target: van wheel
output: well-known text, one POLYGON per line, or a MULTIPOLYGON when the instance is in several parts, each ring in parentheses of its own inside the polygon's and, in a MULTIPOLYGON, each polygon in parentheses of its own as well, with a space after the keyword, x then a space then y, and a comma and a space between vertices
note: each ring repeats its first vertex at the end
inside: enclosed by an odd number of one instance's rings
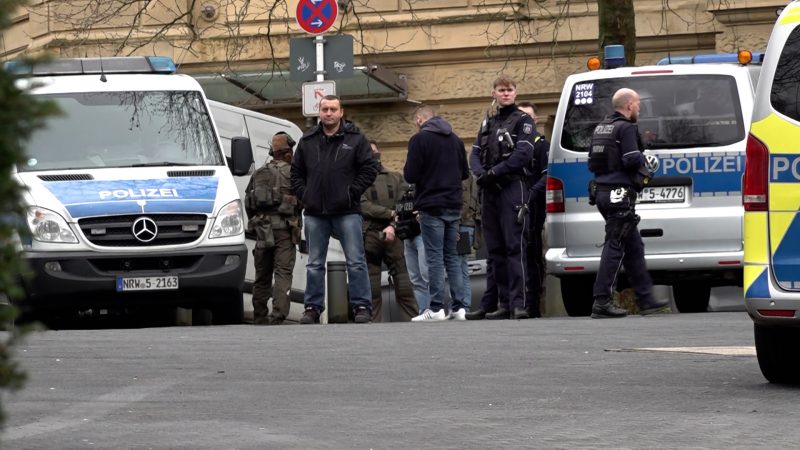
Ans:
POLYGON ((711 286, 701 282, 686 282, 684 283, 676 284, 672 286, 673 295, 678 311, 682 313, 686 313, 707 312, 709 303, 711 286))
POLYGON ((243 316, 244 312, 243 301, 243 295, 241 291, 236 291, 226 295, 220 299, 221 301, 212 307, 212 320, 214 325, 230 325, 243 323, 243 316))
POLYGON ((777 384, 800 384, 800 328, 788 327, 772 327, 755 324, 754 329, 755 344, 757 353, 757 359, 762 373, 769 382, 777 384))
POLYGON ((593 288, 595 277, 582 275, 580 276, 569 276, 560 278, 561 293, 563 304, 568 315, 573 317, 590 315, 593 302, 593 288))

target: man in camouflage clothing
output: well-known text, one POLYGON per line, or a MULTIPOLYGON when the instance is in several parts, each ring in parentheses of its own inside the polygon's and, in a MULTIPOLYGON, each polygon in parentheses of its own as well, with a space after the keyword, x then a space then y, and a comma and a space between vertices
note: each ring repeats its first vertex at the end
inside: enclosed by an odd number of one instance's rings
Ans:
POLYGON ((372 293, 372 322, 380 322, 382 318, 381 277, 382 262, 386 264, 394 285, 396 299, 400 309, 400 320, 407 321, 417 315, 418 307, 413 292, 406 266, 402 241, 395 236, 394 222, 396 213, 394 209, 399 198, 408 188, 400 173, 389 171, 380 164, 380 153, 376 141, 370 141, 373 154, 379 165, 379 172, 374 182, 361 197, 361 208, 364 219, 364 243, 372 293))
POLYGON ((300 218, 301 206, 291 190, 290 179, 290 166, 292 158, 292 148, 295 143, 289 135, 282 131, 273 136, 270 153, 272 159, 254 172, 246 189, 245 209, 248 216, 248 231, 256 235, 256 246, 253 252, 256 275, 253 287, 252 299, 254 310, 254 323, 262 325, 277 325, 283 323, 289 312, 290 305, 288 295, 292 282, 292 275, 295 262, 296 245, 299 243, 301 223, 300 218), (273 297, 273 311, 269 313, 268 300, 273 297))

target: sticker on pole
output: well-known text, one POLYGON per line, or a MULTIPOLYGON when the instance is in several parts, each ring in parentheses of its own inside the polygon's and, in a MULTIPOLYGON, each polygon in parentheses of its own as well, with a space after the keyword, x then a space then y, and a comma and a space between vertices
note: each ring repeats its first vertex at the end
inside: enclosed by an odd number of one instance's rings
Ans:
POLYGON ((324 32, 332 26, 338 14, 338 5, 336 0, 299 0, 296 12, 296 19, 299 26, 308 33, 315 34, 319 34, 324 32))
POLYGON ((302 83, 302 95, 303 115, 307 117, 319 117, 319 106, 321 99, 327 95, 335 95, 335 81, 331 80, 326 80, 322 81, 302 83))

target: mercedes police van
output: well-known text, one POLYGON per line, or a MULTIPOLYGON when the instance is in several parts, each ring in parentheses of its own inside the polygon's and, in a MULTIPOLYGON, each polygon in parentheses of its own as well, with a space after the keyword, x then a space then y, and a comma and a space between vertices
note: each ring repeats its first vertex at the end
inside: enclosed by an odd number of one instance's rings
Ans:
MULTIPOLYGON (((762 55, 740 51, 741 55, 709 55, 665 59, 660 65, 596 70, 569 76, 565 82, 556 116, 551 143, 547 188, 547 271, 561 280, 561 293, 566 311, 571 315, 589 315, 592 302, 592 289, 604 240, 604 221, 595 206, 589 205, 587 186, 593 175, 587 168, 587 157, 593 131, 598 122, 613 111, 611 99, 615 91, 624 87, 636 90, 641 99, 638 127, 644 147, 661 161, 656 175, 638 196, 636 210, 641 219, 639 227, 646 249, 646 261, 655 283, 671 285, 676 305, 681 312, 706 311, 712 286, 741 285, 743 257, 741 187, 747 131, 753 106, 754 90, 759 67, 745 64, 760 61, 762 55)), ((598 59, 591 68, 600 68, 598 59)))
POLYGON ((27 143, 25 161, 11 174, 26 190, 24 197, 30 234, 22 243, 23 255, 34 275, 24 279, 25 298, 11 299, 26 315, 43 316, 68 311, 108 312, 113 309, 181 307, 210 311, 213 323, 239 323, 242 319, 242 287, 247 259, 245 244, 243 206, 232 175, 246 175, 252 163, 252 151, 246 139, 234 145, 227 161, 201 86, 187 75, 178 75, 172 59, 161 57, 59 59, 31 67, 20 61, 6 62, 5 69, 18 75, 17 85, 41 99, 56 103, 62 114, 48 120, 45 127, 35 132, 27 143))
POLYGON ((795 1, 785 8, 775 24, 767 47, 765 61, 758 87, 747 149, 743 190, 744 210, 744 299, 747 310, 754 322, 755 343, 759 365, 763 374, 770 382, 800 384, 800 257, 800 90, 800 2, 795 1))

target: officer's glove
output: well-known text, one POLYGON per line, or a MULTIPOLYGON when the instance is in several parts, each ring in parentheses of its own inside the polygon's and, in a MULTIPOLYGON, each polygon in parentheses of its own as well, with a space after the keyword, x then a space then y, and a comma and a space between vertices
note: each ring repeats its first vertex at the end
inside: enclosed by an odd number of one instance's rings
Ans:
POLYGON ((657 172, 660 165, 659 158, 658 160, 657 156, 651 153, 647 150, 644 151, 645 162, 645 166, 648 171, 652 174, 657 172))

